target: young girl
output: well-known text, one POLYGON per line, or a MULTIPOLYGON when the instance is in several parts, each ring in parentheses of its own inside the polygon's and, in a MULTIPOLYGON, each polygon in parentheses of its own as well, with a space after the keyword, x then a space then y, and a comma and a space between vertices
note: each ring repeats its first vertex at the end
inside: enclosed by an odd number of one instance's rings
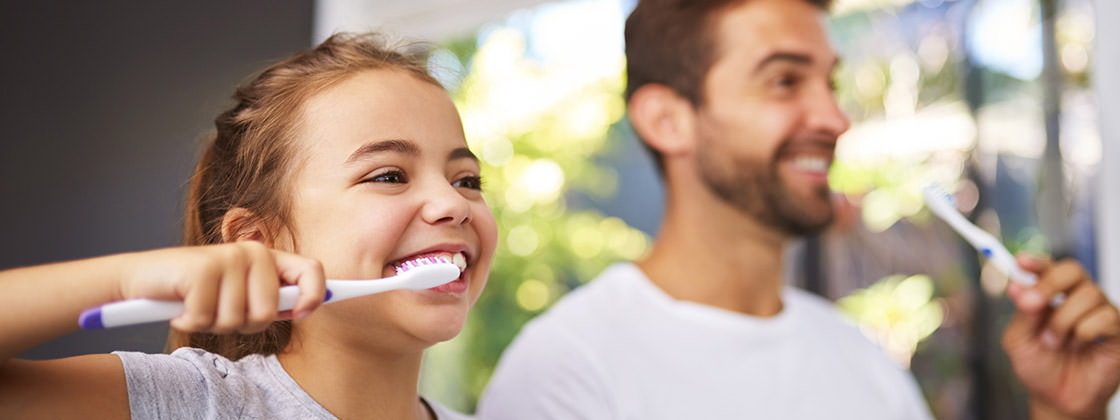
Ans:
POLYGON ((186 247, 117 255, 0 272, 0 418, 289 418, 446 419, 460 416, 418 396, 417 389, 422 350, 457 335, 486 281, 496 244, 496 223, 481 194, 478 161, 466 146, 460 119, 447 94, 413 55, 386 48, 376 35, 336 35, 322 44, 272 66, 236 92, 237 105, 215 119, 216 131, 192 178, 186 220, 186 247), (19 361, 13 356, 75 329, 80 311, 109 302, 137 298, 184 301, 186 312, 172 320, 171 355, 122 352, 45 361, 19 361), (325 295, 325 279, 370 279, 393 275, 397 266, 416 258, 462 254, 468 264, 457 280, 434 289, 393 291, 319 306, 325 295), (300 297, 293 311, 277 314, 277 289, 286 283, 300 286, 300 297))

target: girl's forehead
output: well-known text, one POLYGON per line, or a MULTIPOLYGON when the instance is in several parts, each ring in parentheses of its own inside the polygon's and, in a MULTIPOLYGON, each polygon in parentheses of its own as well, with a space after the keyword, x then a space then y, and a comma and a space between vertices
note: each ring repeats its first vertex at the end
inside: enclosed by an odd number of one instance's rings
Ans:
POLYGON ((466 146, 459 115, 446 92, 438 86, 401 71, 393 70, 371 70, 359 73, 312 96, 305 104, 296 137, 302 146, 336 159, 345 159, 356 150, 371 142, 394 139, 412 142, 421 152, 427 149, 450 149, 466 146))

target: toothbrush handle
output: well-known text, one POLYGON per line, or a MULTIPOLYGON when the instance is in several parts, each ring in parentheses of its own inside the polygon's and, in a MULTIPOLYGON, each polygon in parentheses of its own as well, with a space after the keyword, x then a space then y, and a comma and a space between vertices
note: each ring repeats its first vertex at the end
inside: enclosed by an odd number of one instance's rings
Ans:
MULTIPOLYGON (((83 311, 79 318, 79 325, 85 330, 99 329, 169 320, 185 312, 184 302, 176 301, 167 301, 148 299, 131 299, 107 304, 83 311)), ((298 286, 290 285, 279 288, 278 311, 290 310, 294 307, 299 295, 298 286)), ((325 302, 330 301, 332 293, 328 288, 325 302)))
MULTIPOLYGON (((1024 270, 1020 267, 1012 254, 1001 246, 997 248, 993 247, 982 247, 981 252, 998 267, 1002 269, 1012 282, 1014 281, 1025 286, 1032 286, 1038 282, 1038 278, 1036 274, 1024 270)), ((1052 298, 1049 304, 1052 307, 1056 307, 1062 304, 1066 297, 1064 293, 1056 295, 1052 298)))

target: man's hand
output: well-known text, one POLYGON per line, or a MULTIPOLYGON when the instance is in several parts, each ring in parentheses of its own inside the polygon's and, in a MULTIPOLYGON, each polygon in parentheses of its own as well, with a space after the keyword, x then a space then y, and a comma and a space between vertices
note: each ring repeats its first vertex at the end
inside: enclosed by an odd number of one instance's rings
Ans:
POLYGON ((1007 293, 1018 309, 1003 335, 1003 346, 1010 359, 1015 372, 1030 394, 1032 418, 1106 418, 1108 401, 1120 384, 1120 314, 1079 263, 1070 259, 1057 262, 1019 256, 1018 261, 1022 268, 1039 275, 1039 282, 1031 288, 1013 282, 1008 285, 1007 293), (1060 294, 1065 294, 1064 301, 1055 307, 1050 301, 1060 294))

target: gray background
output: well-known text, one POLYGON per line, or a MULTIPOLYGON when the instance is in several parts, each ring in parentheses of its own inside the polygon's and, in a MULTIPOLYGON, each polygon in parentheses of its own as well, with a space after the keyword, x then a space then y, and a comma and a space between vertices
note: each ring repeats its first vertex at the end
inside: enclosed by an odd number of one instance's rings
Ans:
MULTIPOLYGON (((235 86, 256 70, 311 44, 312 0, 262 0, 165 2, 119 1, 8 1, 0 3, 0 237, 0 269, 175 245, 179 242, 186 182, 214 117, 228 106, 235 86)), ((167 330, 165 323, 103 331, 74 333, 29 351, 22 357, 38 359, 116 350, 161 351, 167 330)))

